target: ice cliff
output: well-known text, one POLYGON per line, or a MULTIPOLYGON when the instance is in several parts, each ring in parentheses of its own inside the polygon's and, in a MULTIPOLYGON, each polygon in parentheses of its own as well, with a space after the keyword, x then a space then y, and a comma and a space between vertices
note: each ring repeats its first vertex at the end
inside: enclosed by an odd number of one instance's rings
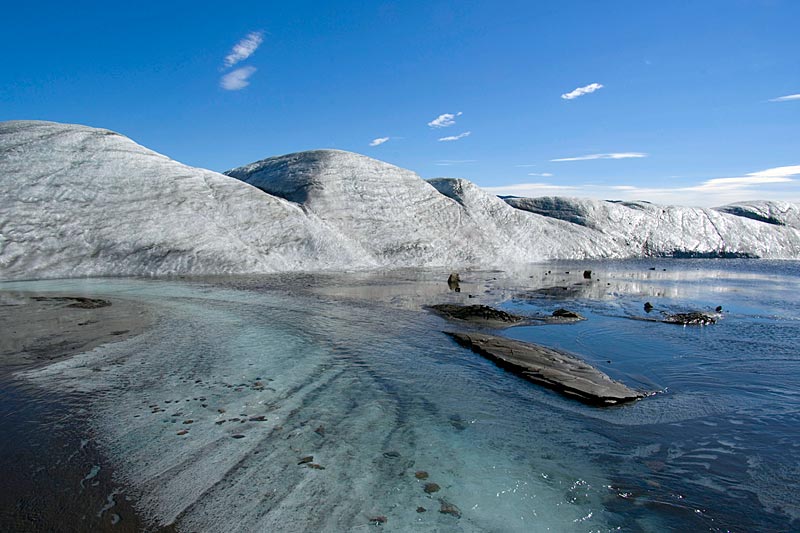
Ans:
POLYGON ((727 206, 714 210, 562 198, 498 198, 463 179, 424 180, 412 172, 350 152, 319 150, 269 158, 221 174, 183 165, 108 130, 47 122, 15 121, 0 123, 0 279, 95 276, 267 272, 297 270, 388 268, 408 266, 457 267, 500 267, 555 258, 616 258, 669 255, 800 258, 800 212, 794 203, 756 202, 727 206))

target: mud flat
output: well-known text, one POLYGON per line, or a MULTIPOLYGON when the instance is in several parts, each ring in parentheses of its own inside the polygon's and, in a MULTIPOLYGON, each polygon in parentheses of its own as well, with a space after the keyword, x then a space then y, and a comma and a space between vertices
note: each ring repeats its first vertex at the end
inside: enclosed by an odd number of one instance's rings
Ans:
POLYGON ((49 363, 90 350, 105 343, 120 341, 139 334, 153 323, 154 315, 144 306, 130 300, 97 298, 73 293, 39 293, 19 291, 0 291, 0 322, 3 326, 0 338, 0 372, 19 370, 29 366, 49 363))
POLYGON ((104 344, 123 340, 141 333, 154 322, 154 314, 142 304, 130 300, 98 298, 75 293, 0 291, 0 419, 3 437, 0 443, 0 468, 3 472, 0 488, 0 531, 113 531, 118 533, 153 530, 134 510, 125 490, 112 480, 112 468, 97 448, 93 432, 86 425, 86 411, 81 405, 91 405, 92 398, 57 394, 49 390, 31 386, 16 376, 17 372, 35 368, 85 352, 104 344))

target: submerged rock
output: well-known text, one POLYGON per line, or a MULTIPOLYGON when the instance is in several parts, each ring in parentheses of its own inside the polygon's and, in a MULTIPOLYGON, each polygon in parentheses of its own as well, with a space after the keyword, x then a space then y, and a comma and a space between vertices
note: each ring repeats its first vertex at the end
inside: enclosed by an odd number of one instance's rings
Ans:
POLYGON ((425 493, 430 494, 437 492, 442 488, 438 485, 438 484, 430 482, 425 484, 423 489, 425 493))
POLYGON ((633 401, 643 397, 644 395, 611 378, 573 355, 535 344, 523 342, 492 335, 467 333, 444 332, 452 337, 460 344, 486 357, 501 366, 529 380, 555 390, 567 396, 592 405, 604 406, 633 401))
POLYGON ((443 499, 439 499, 441 507, 439 512, 443 514, 447 514, 459 518, 461 517, 461 512, 459 508, 455 505, 443 499))
POLYGON ((424 480, 428 478, 429 476, 428 472, 424 471, 418 471, 416 472, 415 473, 415 478, 419 480, 424 480))
POLYGON ((527 319, 521 316, 511 314, 504 311, 483 305, 438 304, 430 306, 431 310, 448 319, 466 321, 480 325, 491 326, 507 326, 520 323, 527 319))

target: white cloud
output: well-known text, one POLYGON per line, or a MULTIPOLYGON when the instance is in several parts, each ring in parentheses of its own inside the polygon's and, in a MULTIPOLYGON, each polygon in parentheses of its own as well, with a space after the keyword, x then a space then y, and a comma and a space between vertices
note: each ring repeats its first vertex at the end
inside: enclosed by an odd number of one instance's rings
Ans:
POLYGON ((644 200, 667 205, 684 205, 709 207, 756 199, 776 199, 792 202, 800 202, 800 169, 800 165, 795 165, 768 169, 750 173, 740 177, 716 178, 707 180, 695 185, 669 188, 647 187, 632 185, 609 185, 587 184, 576 186, 564 186, 545 183, 526 183, 484 188, 497 195, 509 195, 535 197, 540 196, 575 196, 599 199, 617 199, 631 201, 644 200))
POLYGON ((792 166, 778 167, 756 172, 750 173, 742 177, 718 178, 708 180, 697 186, 688 188, 690 190, 700 191, 729 190, 741 189, 759 185, 777 183, 786 183, 794 181, 791 177, 800 175, 800 165, 792 166))
POLYGON ((584 161, 585 160, 612 159, 644 158, 649 155, 645 153, 631 152, 626 152, 622 153, 617 153, 595 154, 573 157, 554 159, 549 161, 553 162, 584 161))
POLYGON ((782 102, 789 101, 800 100, 800 94, 791 94, 793 95, 788 95, 775 98, 768 100, 771 102, 782 102))
POLYGON ((561 95, 561 99, 570 100, 577 98, 586 94, 592 93, 604 87, 602 84, 596 83, 592 83, 586 86, 577 88, 570 92, 561 95))
POLYGON ((527 174, 530 176, 547 177, 552 177, 553 175, 552 173, 544 172, 542 173, 531 173, 527 174))
POLYGON ((455 124, 455 118, 460 116, 464 113, 459 112, 454 114, 447 113, 440 115, 432 121, 428 123, 428 126, 434 128, 440 128, 449 127, 455 124))
POLYGON ((220 83, 221 87, 226 90, 232 90, 230 91, 240 90, 249 85, 249 78, 257 69, 251 66, 247 66, 236 69, 222 76, 220 83))
POLYGON ((457 135, 444 137, 437 139, 441 142, 447 142, 456 141, 471 135, 471 131, 467 131, 457 135))
POLYGON ((235 45, 225 59, 225 67, 229 68, 248 58, 256 51, 263 41, 263 32, 251 32, 235 45))
POLYGON ((385 143, 390 140, 390 137, 380 137, 382 138, 377 138, 372 140, 369 144, 370 147, 378 146, 385 143))

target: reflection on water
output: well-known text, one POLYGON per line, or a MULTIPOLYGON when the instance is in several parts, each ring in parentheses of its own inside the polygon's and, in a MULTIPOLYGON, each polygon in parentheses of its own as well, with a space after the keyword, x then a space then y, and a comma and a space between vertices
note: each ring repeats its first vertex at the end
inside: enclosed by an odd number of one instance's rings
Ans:
POLYGON ((222 530, 234 523, 242 530, 359 530, 385 518, 384 530, 544 531, 787 530, 796 526, 800 455, 797 436, 800 315, 797 309, 798 263, 660 260, 651 262, 563 263, 533 266, 522 273, 461 272, 461 293, 449 291, 443 271, 405 271, 386 274, 244 277, 192 280, 87 280, 4 284, 10 289, 87 290, 141 300, 157 306, 160 319, 149 333, 26 374, 24 378, 55 394, 84 399, 96 444, 113 462, 120 481, 130 487, 141 509, 160 523, 176 522, 187 530, 222 530), (504 334, 572 351, 632 386, 665 392, 632 405, 602 410, 574 403, 506 373, 440 334, 446 322, 418 308, 440 302, 497 303, 521 313, 545 313, 567 305, 589 319, 573 325, 514 327, 504 334), (723 319, 713 327, 693 328, 628 319, 644 315, 643 301, 651 301, 657 312, 724 307, 723 319))

